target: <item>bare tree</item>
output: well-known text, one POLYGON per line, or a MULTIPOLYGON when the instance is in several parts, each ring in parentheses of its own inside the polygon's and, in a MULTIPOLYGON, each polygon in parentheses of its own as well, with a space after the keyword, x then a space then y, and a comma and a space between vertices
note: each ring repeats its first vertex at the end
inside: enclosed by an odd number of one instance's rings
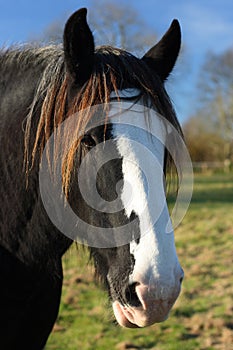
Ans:
POLYGON ((201 115, 197 115, 187 120, 183 127, 186 142, 192 161, 197 162, 221 162, 225 160, 225 156, 223 152, 225 145, 225 140, 212 129, 203 119, 201 115))
POLYGON ((211 120, 213 128, 221 134, 221 136, 227 140, 233 140, 233 49, 230 49, 219 55, 213 54, 209 54, 201 70, 200 77, 199 87, 201 114, 211 120))
POLYGON ((230 166, 233 162, 233 50, 231 49, 219 55, 211 53, 207 54, 204 64, 200 69, 200 74, 198 86, 198 107, 196 113, 183 125, 183 129, 186 141, 191 157, 194 162, 224 162, 225 166, 230 166))
MULTIPOLYGON (((140 18, 138 13, 130 6, 119 4, 113 1, 101 0, 100 1, 94 0, 90 4, 90 9, 88 13, 90 26, 94 33, 96 45, 109 45, 119 47, 125 49, 138 55, 141 55, 147 51, 149 47, 155 44, 157 38, 153 29, 148 28, 144 21, 140 18)), ((46 28, 43 34, 38 40, 46 43, 50 42, 57 43, 62 42, 63 28, 65 19, 61 19, 53 22, 46 28)))
POLYGON ((116 2, 104 0, 99 1, 93 0, 92 3, 93 10, 90 14, 90 21, 91 25, 94 29, 94 32, 97 44, 108 44, 122 48, 139 55, 147 51, 149 47, 155 44, 157 38, 153 30, 149 28, 143 20, 139 16, 135 9, 130 6, 116 3, 116 2))
POLYGON ((59 44, 62 42, 63 32, 63 25, 64 21, 61 19, 62 20, 58 20, 54 21, 46 28, 45 29, 41 36, 37 38, 34 38, 34 42, 35 41, 43 42, 45 44, 51 43, 55 44, 59 44))

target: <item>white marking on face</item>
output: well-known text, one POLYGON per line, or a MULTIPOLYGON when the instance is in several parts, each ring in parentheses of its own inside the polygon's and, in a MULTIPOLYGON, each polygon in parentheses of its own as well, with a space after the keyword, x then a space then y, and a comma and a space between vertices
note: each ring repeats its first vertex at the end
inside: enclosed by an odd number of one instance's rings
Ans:
POLYGON ((162 286, 159 292, 161 297, 165 297, 168 291, 170 286, 175 284, 175 280, 174 271, 178 266, 173 233, 166 234, 167 225, 171 226, 164 188, 163 170, 164 160, 165 128, 162 122, 159 118, 151 118, 149 124, 150 128, 157 131, 152 133, 158 135, 158 139, 152 138, 150 134, 145 132, 148 128, 145 116, 141 113, 133 113, 133 109, 123 113, 122 124, 114 124, 114 119, 119 117, 112 117, 113 127, 112 133, 117 145, 118 152, 122 158, 123 186, 121 194, 121 199, 124 205, 126 215, 129 218, 133 211, 139 217, 140 237, 140 241, 138 245, 135 240, 130 243, 130 253, 134 256, 135 262, 134 270, 130 277, 130 282, 139 282, 142 284, 155 286, 160 280, 167 281, 162 286), (142 129, 133 127, 136 117, 138 126, 141 124, 142 129))

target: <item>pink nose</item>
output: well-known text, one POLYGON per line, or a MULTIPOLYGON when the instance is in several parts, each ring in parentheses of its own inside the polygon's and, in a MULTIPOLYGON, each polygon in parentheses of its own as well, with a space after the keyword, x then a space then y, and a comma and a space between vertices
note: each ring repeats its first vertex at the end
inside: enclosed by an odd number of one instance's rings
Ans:
POLYGON ((159 287, 149 287, 145 285, 140 284, 136 286, 136 293, 139 300, 141 304, 141 309, 135 311, 135 322, 141 327, 150 325, 154 323, 161 322, 167 319, 168 315, 180 292, 180 284, 175 287, 170 289, 170 288, 165 286, 159 287))
POLYGON ((179 294, 180 290, 180 285, 173 288, 169 288, 169 286, 153 287, 148 287, 147 285, 139 284, 138 284, 135 289, 136 294, 144 310, 147 310, 152 307, 150 306, 154 303, 160 303, 164 301, 165 301, 169 304, 173 305, 179 294))
POLYGON ((118 322, 121 326, 132 328, 139 327, 144 327, 160 322, 164 321, 168 316, 170 311, 180 292, 180 283, 173 287, 164 285, 152 286, 145 285, 143 284, 135 283, 127 289, 126 296, 128 303, 127 305, 123 305, 116 301, 113 304, 113 310, 116 318, 118 322))

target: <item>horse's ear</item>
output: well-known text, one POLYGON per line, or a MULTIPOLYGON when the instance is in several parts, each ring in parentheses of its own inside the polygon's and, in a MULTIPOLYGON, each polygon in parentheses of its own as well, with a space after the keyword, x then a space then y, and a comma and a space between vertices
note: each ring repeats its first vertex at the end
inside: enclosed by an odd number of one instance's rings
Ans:
POLYGON ((179 53, 180 48, 181 44, 181 31, 179 23, 177 20, 173 20, 172 24, 161 40, 144 55, 142 59, 144 61, 149 65, 151 69, 155 71, 162 81, 166 80, 172 70, 174 66, 179 53))
POLYGON ((63 39, 65 60, 66 67, 68 73, 77 84, 81 86, 88 80, 90 76, 93 69, 94 59, 94 39, 91 31, 87 23, 86 17, 87 15, 87 8, 82 8, 74 13, 68 20, 65 26, 63 39))

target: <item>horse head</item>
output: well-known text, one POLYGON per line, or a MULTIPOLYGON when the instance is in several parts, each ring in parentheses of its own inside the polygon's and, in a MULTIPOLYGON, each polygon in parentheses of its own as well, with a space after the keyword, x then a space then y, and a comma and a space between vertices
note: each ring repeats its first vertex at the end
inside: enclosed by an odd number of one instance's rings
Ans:
MULTIPOLYGON (((180 292, 183 272, 177 257, 164 186, 164 174, 167 164, 166 140, 169 135, 169 123, 181 137, 180 127, 163 84, 174 67, 180 48, 181 35, 178 21, 174 20, 164 37, 142 57, 138 58, 123 50, 105 46, 95 48, 93 35, 86 21, 86 9, 81 9, 72 15, 65 26, 64 37, 64 50, 68 105, 67 110, 71 111, 68 120, 76 114, 74 121, 68 128, 73 130, 78 126, 77 147, 72 147, 72 153, 67 152, 68 165, 63 167, 66 181, 63 185, 68 187, 66 194, 73 214, 78 217, 74 237, 89 245, 96 269, 108 290, 115 316, 119 324, 126 327, 143 327, 165 320, 180 292)), ((63 224, 63 232, 69 235, 72 229, 66 230, 63 224)), ((69 220, 65 220, 67 225, 72 221, 71 215, 69 220)), ((68 148, 75 144, 71 142, 68 148)))

